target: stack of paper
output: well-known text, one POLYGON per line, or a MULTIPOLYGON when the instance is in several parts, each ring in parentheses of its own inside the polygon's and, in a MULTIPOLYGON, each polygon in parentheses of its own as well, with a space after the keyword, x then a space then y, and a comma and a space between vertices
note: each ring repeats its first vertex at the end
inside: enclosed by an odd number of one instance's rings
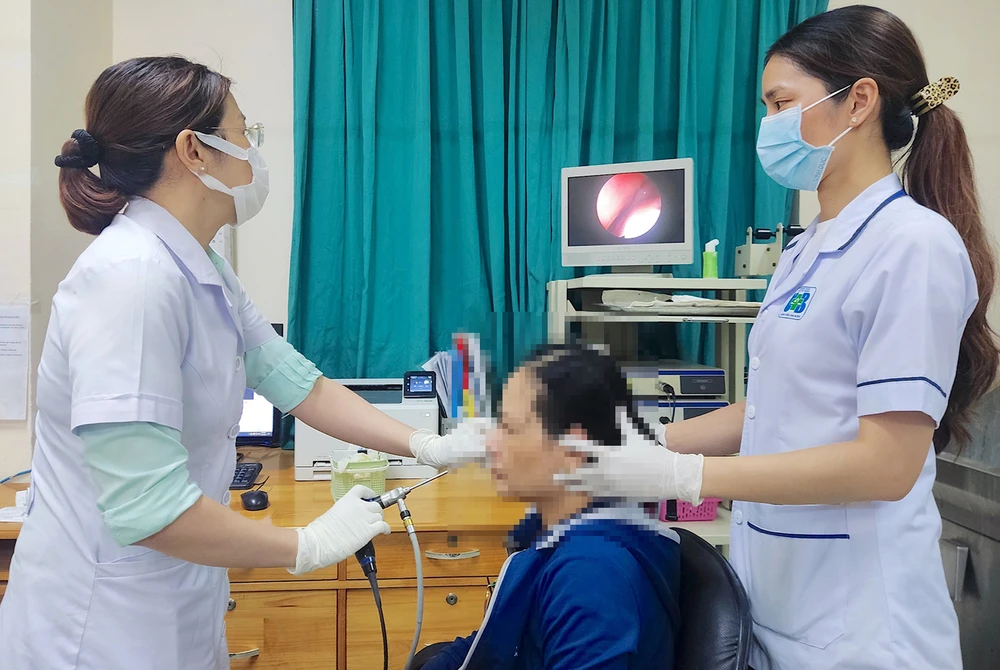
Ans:
POLYGON ((0 508, 0 523, 5 522, 23 522, 27 507, 27 490, 20 490, 15 495, 15 506, 0 508))
POLYGON ((487 363, 482 353, 478 336, 470 334, 456 334, 453 339, 454 347, 451 351, 439 352, 422 366, 424 370, 437 372, 437 393, 447 418, 456 419, 487 416, 489 411, 488 392, 486 371, 487 363))
POLYGON ((688 295, 672 295, 630 290, 607 290, 602 293, 602 305, 609 310, 628 312, 653 313, 668 315, 694 315, 709 312, 731 316, 755 316, 761 307, 761 303, 741 301, 717 300, 688 295))
POLYGON ((452 376, 452 360, 450 352, 438 352, 421 367, 426 371, 434 371, 436 374, 436 388, 437 394, 446 415, 450 417, 451 405, 451 395, 450 391, 452 376))

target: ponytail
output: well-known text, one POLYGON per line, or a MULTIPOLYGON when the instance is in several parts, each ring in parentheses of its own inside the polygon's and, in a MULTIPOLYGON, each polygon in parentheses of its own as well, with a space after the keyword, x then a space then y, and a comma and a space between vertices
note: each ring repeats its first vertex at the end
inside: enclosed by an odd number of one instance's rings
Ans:
POLYGON ((768 49, 767 59, 780 55, 794 63, 800 70, 823 81, 828 92, 838 91, 867 76, 875 80, 879 89, 882 136, 890 153, 910 148, 902 172, 906 191, 915 201, 947 218, 963 238, 979 289, 979 302, 968 322, 961 341, 956 375, 946 411, 933 440, 938 454, 953 440, 960 445, 970 439, 969 422, 973 404, 990 389, 1000 362, 1000 352, 986 318, 994 287, 997 263, 982 219, 975 181, 971 154, 962 124, 954 112, 941 104, 959 89, 955 78, 943 78, 930 85, 921 49, 912 32, 898 17, 883 9, 862 5, 852 5, 817 15, 795 26, 768 49), (917 118, 916 134, 913 129, 913 116, 917 118))
POLYGON ((229 79, 203 65, 178 57, 136 58, 112 65, 102 72, 89 91, 85 106, 87 130, 75 130, 54 161, 60 169, 60 200, 73 228, 92 235, 99 235, 124 207, 130 198, 147 194, 160 179, 166 154, 173 148, 177 135, 185 129, 213 132, 220 124, 231 83, 229 79), (90 170, 99 165, 99 176, 90 170))
POLYGON ((54 163, 61 168, 59 177, 60 199, 71 225, 79 231, 96 236, 109 225, 117 213, 123 209, 127 201, 126 195, 106 185, 89 169, 98 162, 99 154, 96 142, 84 129, 73 132, 73 138, 64 143, 62 150, 54 163))
POLYGON ((975 181, 972 156, 961 120, 951 109, 941 105, 918 117, 917 130, 903 169, 903 180, 908 194, 918 203, 937 212, 952 223, 964 241, 976 279, 979 292, 979 301, 966 326, 961 342, 956 376, 944 416, 934 438, 935 449, 939 454, 952 439, 961 446, 968 441, 972 405, 991 388, 1000 362, 1000 351, 986 316, 994 289, 996 277, 996 262, 991 242, 983 221, 975 181))

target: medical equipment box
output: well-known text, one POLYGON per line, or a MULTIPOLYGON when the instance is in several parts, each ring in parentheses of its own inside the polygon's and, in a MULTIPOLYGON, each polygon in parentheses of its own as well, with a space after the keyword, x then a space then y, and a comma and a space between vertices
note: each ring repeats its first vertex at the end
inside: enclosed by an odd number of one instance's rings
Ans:
POLYGON ((701 397, 718 398, 726 395, 726 375, 723 369, 681 361, 669 360, 660 362, 624 364, 622 368, 631 391, 635 396, 654 397, 701 397))
POLYGON ((637 413, 651 428, 663 423, 670 423, 695 418, 727 406, 728 402, 721 400, 679 400, 660 397, 662 398, 636 398, 637 413))
MULTIPOLYGON (((337 380, 343 385, 359 395, 387 415, 415 429, 424 429, 436 434, 440 432, 440 406, 437 397, 410 397, 410 393, 404 391, 404 382, 402 378, 392 379, 361 379, 337 380)), ((364 445, 353 445, 327 435, 310 427, 296 418, 295 425, 295 448, 294 452, 295 476, 296 481, 331 480, 331 457, 337 460, 358 452, 364 445)), ((435 474, 436 470, 430 466, 420 465, 415 458, 399 456, 368 450, 369 454, 375 458, 381 457, 389 461, 389 467, 385 474, 386 478, 426 478, 435 474)))

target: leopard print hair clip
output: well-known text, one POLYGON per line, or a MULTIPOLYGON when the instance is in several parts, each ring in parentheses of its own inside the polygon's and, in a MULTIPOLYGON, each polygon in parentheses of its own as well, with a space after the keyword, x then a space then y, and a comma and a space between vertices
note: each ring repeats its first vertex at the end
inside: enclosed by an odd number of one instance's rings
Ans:
POLYGON ((913 116, 920 116, 940 105, 955 95, 959 90, 960 84, 957 78, 951 77, 944 77, 934 82, 928 84, 911 97, 913 116))

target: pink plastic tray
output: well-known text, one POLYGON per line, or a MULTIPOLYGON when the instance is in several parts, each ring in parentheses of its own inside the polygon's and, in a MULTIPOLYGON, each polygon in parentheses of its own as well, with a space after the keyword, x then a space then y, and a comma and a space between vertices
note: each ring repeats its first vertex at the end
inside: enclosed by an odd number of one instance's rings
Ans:
MULTIPOLYGON (((677 521, 709 521, 714 520, 717 516, 717 508, 722 499, 712 498, 705 498, 701 505, 695 506, 683 501, 677 501, 677 521)), ((666 517, 667 507, 666 501, 661 501, 659 517, 661 521, 669 521, 666 517)))

